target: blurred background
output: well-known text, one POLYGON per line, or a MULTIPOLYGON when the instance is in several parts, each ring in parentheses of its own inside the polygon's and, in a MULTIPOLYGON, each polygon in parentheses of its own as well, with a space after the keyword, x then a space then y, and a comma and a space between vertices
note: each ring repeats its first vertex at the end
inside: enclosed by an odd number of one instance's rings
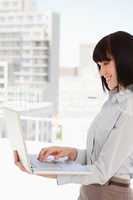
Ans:
POLYGON ((36 199, 46 198, 51 199, 56 196, 59 199, 65 198, 65 193, 69 195, 69 199, 77 199, 79 186, 73 184, 61 186, 57 186, 56 181, 28 175, 19 171, 13 164, 13 159, 3 114, 3 109, 5 106, 17 110, 21 115, 21 123, 25 139, 28 145, 29 151, 38 150, 47 143, 50 144, 74 146, 78 148, 85 148, 87 132, 92 121, 109 95, 103 92, 98 70, 92 58, 93 50, 99 39, 108 34, 115 31, 121 30, 133 33, 132 19, 133 15, 132 11, 133 3, 131 0, 124 1, 116 0, 101 1, 95 0, 72 1, 68 0, 48 0, 44 1, 40 0, 0 0, 0 128, 1 170, 1 179, 0 184, 3 189, 1 195, 5 199, 17 199, 19 194, 19 199, 29 198, 36 199))

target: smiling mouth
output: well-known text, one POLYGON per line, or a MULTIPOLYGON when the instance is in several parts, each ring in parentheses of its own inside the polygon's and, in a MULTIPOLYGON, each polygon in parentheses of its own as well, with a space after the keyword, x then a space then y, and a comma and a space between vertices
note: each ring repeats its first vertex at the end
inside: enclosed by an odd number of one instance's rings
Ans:
POLYGON ((106 81, 106 82, 110 82, 111 80, 111 78, 112 76, 108 77, 105 77, 106 81))

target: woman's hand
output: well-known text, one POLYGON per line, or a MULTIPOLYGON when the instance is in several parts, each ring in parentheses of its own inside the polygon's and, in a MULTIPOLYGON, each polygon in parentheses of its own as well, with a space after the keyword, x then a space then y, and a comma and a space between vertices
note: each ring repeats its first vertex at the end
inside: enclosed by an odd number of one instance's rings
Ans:
POLYGON ((37 174, 36 172, 36 175, 41 176, 48 178, 56 179, 57 177, 57 175, 55 174, 49 174, 39 173, 37 174))
POLYGON ((17 151, 12 152, 14 153, 14 161, 16 166, 21 170, 25 172, 30 173, 23 165, 20 159, 17 151))
MULTIPOLYGON (((26 169, 23 165, 22 162, 21 162, 17 151, 15 151, 13 152, 14 156, 14 160, 15 164, 20 170, 29 174, 33 174, 27 170, 26 169)), ((49 178, 55 178, 53 179, 57 178, 57 175, 53 175, 55 174, 51 175, 46 174, 40 173, 42 174, 37 173, 39 174, 35 174, 37 175, 49 178)))
POLYGON ((46 161, 49 155, 53 155, 55 158, 56 159, 60 158, 61 157, 68 156, 69 159, 74 161, 76 159, 77 155, 77 150, 74 148, 67 147, 63 147, 53 146, 54 147, 43 148, 40 152, 38 156, 38 160, 44 162, 42 161, 46 161))

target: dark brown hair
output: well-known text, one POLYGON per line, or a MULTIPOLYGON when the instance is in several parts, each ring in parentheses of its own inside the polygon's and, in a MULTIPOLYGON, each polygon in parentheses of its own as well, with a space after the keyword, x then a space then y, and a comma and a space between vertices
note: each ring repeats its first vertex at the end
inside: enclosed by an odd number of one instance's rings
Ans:
MULTIPOLYGON (((106 36, 99 41, 95 47, 93 54, 93 59, 96 63, 104 61, 108 61, 113 57, 115 61, 118 83, 125 87, 130 86, 128 85, 133 84, 133 36, 130 34, 126 32, 122 31, 117 31, 119 32, 115 32, 106 36)), ((104 77, 101 77, 102 81, 103 89, 106 90, 104 89, 110 90, 108 87, 108 86, 104 77)), ((97 63, 99 69, 100 71, 100 67, 97 63)))

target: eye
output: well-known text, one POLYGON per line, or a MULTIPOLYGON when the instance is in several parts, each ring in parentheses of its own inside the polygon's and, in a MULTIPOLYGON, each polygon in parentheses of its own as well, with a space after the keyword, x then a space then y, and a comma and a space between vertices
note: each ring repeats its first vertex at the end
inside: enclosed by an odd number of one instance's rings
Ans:
POLYGON ((105 61, 104 60, 103 65, 105 65, 109 64, 109 61, 105 61))

